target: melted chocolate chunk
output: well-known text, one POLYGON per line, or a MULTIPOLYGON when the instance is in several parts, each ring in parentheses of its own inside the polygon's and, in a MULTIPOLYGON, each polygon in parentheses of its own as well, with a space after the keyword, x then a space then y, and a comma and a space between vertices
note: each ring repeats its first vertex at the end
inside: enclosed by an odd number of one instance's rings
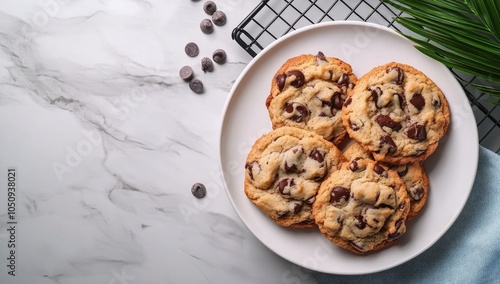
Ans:
POLYGON ((383 135, 380 139, 380 147, 384 147, 386 144, 388 148, 387 151, 390 154, 394 153, 397 149, 397 147, 393 139, 388 135, 384 136, 383 135))
POLYGON ((282 91, 285 85, 285 83, 287 75, 285 74, 280 74, 276 76, 276 80, 278 87, 279 90, 282 91))
POLYGON ((344 187, 338 186, 334 188, 333 189, 330 195, 330 202, 333 203, 337 203, 341 201, 343 198, 346 203, 349 200, 350 196, 350 190, 344 187))
POLYGON ((288 173, 296 173, 298 171, 297 166, 298 165, 292 164, 289 166, 287 162, 285 160, 285 166, 284 164, 285 172, 288 173))
POLYGON ((397 172, 399 176, 400 177, 404 177, 408 172, 408 165, 404 165, 404 169, 403 169, 399 171, 397 171, 397 172))
POLYGON ((291 102, 293 103, 286 103, 285 106, 285 112, 290 113, 295 113, 288 119, 290 119, 298 123, 302 122, 303 121, 309 116, 310 112, 305 106, 301 104, 296 102, 291 102))
POLYGON ((305 77, 303 73, 301 71, 297 70, 291 70, 286 73, 287 76, 295 76, 295 79, 289 84, 296 88, 299 88, 303 86, 305 82, 305 77))
POLYGON ((387 115, 380 115, 376 118, 376 122, 382 127, 387 127, 393 130, 394 131, 399 131, 402 127, 401 123, 394 121, 387 115))
POLYGON ((425 105, 425 100, 423 96, 419 93, 415 93, 410 100, 410 103, 418 109, 419 111, 422 110, 425 105))
POLYGON ((399 206, 398 205, 398 209, 401 211, 405 211, 404 210, 406 206, 406 202, 404 201, 402 202, 401 202, 399 206))
POLYGON ((357 161, 361 159, 360 157, 356 157, 356 158, 352 160, 351 164, 349 165, 349 169, 354 172, 355 172, 359 169, 359 165, 358 165, 357 161))
POLYGON ((371 97, 375 104, 377 108, 379 108, 377 104, 379 96, 382 95, 382 89, 381 91, 380 87, 369 87, 369 88, 371 91, 371 97))
POLYGON ((317 149, 313 149, 309 155, 310 158, 317 161, 317 162, 322 163, 324 160, 324 154, 317 149))
POLYGON ((381 166, 377 163, 378 164, 375 164, 373 168, 374 172, 383 177, 387 177, 387 171, 381 166))
POLYGON ((251 163, 246 163, 245 165, 245 169, 248 170, 249 175, 252 180, 254 179, 253 174, 253 167, 255 166, 259 167, 260 170, 260 166, 257 162, 253 162, 251 163))
POLYGON ((352 103, 352 99, 353 98, 349 97, 345 100, 344 105, 346 107, 352 103))
POLYGON ((293 178, 286 178, 284 179, 283 179, 279 182, 278 187, 279 192, 284 195, 290 195, 290 189, 296 186, 295 182, 293 178))
POLYGON ((386 70, 386 73, 389 73, 395 70, 397 72, 397 76, 390 82, 397 84, 397 85, 401 85, 403 83, 404 79, 404 73, 402 69, 398 67, 391 67, 386 70))
POLYGON ((349 78, 347 74, 346 73, 342 73, 337 82, 338 85, 341 86, 348 86, 349 82, 349 78))
POLYGON ((415 200, 419 200, 423 197, 424 191, 425 190, 421 187, 414 187, 410 189, 410 196, 415 200))
POLYGON ((327 61, 327 60, 324 54, 322 53, 324 52, 319 51, 317 55, 316 54, 317 59, 323 61, 327 61))
POLYGON ((342 94, 341 92, 335 92, 332 97, 331 102, 332 112, 333 114, 333 109, 339 110, 341 109, 343 104, 342 97, 341 98, 342 94))
POLYGON ((356 215, 358 216, 355 216, 355 218, 358 222, 355 225, 358 229, 363 230, 366 226, 367 225, 363 218, 364 217, 360 215, 356 215))
POLYGON ((419 141, 423 141, 427 138, 426 135, 426 130, 424 126, 416 124, 411 124, 413 125, 410 125, 407 132, 407 136, 412 139, 419 141))
POLYGON ((301 202, 297 202, 293 204, 293 213, 295 214, 299 212, 303 205, 303 203, 301 202))
POLYGON ((311 205, 315 202, 316 198, 316 196, 313 196, 311 197, 306 200, 305 201, 306 204, 311 205))

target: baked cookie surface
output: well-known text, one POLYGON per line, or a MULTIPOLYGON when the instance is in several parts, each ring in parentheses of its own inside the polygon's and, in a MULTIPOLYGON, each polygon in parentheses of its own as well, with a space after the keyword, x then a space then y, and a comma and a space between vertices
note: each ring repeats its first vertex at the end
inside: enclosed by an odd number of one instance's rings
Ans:
POLYGON ((392 62, 373 69, 361 77, 345 102, 342 111, 342 120, 350 137, 357 141, 366 151, 371 152, 376 160, 392 164, 406 164, 424 160, 435 151, 441 138, 446 134, 450 121, 450 113, 448 103, 443 93, 435 83, 420 71, 408 65, 392 62))
POLYGON ((317 134, 297 128, 289 127, 282 127, 264 135, 256 141, 246 159, 244 189, 245 193, 250 200, 254 204, 264 213, 278 224, 282 226, 302 228, 315 226, 312 214, 312 205, 315 200, 320 184, 329 173, 339 168, 341 163, 345 161, 341 152, 331 142, 327 141, 317 134))
POLYGON ((338 146, 347 135, 341 119, 341 109, 347 94, 356 84, 357 78, 353 73, 350 65, 337 58, 325 56, 321 51, 317 55, 305 54, 287 60, 276 73, 272 81, 270 94, 265 103, 274 129, 285 126, 297 127, 314 132, 322 136, 327 140, 331 141, 338 146))
POLYGON ((358 254, 381 249, 393 244, 400 236, 406 232, 406 218, 409 211, 409 200, 403 182, 395 171, 389 170, 371 159, 356 159, 352 161, 343 163, 340 170, 335 171, 323 182, 313 205, 313 214, 316 222, 322 234, 334 244, 358 254))
MULTIPOLYGON (((422 162, 417 162, 413 163, 400 165, 386 165, 390 169, 397 172, 398 176, 401 178, 405 185, 407 193, 410 199, 410 209, 407 218, 408 221, 417 216, 423 208, 427 201, 429 189, 429 180, 423 164, 422 162)), ((359 144, 353 142, 343 153, 343 154, 349 162, 360 158, 373 160, 373 156, 365 151, 359 144)))

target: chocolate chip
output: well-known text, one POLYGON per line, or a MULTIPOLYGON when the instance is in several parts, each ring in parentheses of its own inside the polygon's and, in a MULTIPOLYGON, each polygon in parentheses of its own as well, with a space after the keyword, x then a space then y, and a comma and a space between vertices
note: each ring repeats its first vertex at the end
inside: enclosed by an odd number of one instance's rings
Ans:
POLYGON ((212 72, 214 69, 214 65, 211 59, 207 57, 203 57, 201 61, 201 65, 202 71, 207 72, 212 72))
POLYGON ((212 1, 206 1, 204 4, 203 8, 206 14, 211 15, 213 15, 217 8, 216 4, 212 1))
POLYGON ((189 88, 195 93, 199 94, 203 93, 204 89, 204 87, 202 81, 198 79, 194 79, 189 82, 189 88))
POLYGON ((387 204, 382 203, 380 204, 374 208, 378 209, 383 209, 385 208, 394 209, 392 206, 387 204))
POLYGON ((310 112, 305 106, 301 104, 296 102, 291 102, 293 103, 286 103, 284 107, 284 111, 288 113, 293 114, 289 119, 299 123, 303 121, 309 116, 310 112))
POLYGON ((366 227, 366 223, 363 218, 364 217, 360 215, 356 215, 355 218, 358 222, 354 225, 359 229, 362 230, 366 227))
POLYGON ((394 131, 399 131, 402 127, 401 123, 394 121, 387 115, 380 115, 374 120, 382 127, 387 127, 393 130, 394 131))
POLYGON ((345 107, 349 106, 352 102, 352 97, 349 97, 345 100, 344 105, 345 107))
POLYGON ((322 163, 324 160, 324 154, 317 149, 313 149, 309 155, 310 158, 317 161, 317 162, 322 163))
POLYGON ((388 148, 387 151, 390 154, 394 153, 397 149, 397 147, 393 139, 388 135, 384 136, 383 135, 380 139, 380 146, 382 149, 386 144, 388 148))
POLYGON ((278 217, 281 217, 287 214, 288 213, 290 212, 288 211, 279 211, 281 212, 277 212, 278 217))
POLYGON ((404 211, 404 210, 406 206, 406 202, 404 201, 402 201, 398 207, 398 208, 400 211, 404 211))
POLYGON ((408 165, 404 165, 404 168, 402 170, 398 171, 397 172, 399 176, 400 177, 404 177, 408 172, 408 165))
POLYGON ((193 71, 191 67, 189 66, 184 66, 180 69, 179 73, 180 77, 185 81, 190 81, 193 77, 193 71))
POLYGON ((225 13, 219 10, 220 11, 215 11, 212 15, 212 20, 214 24, 218 26, 222 26, 226 24, 227 18, 225 13))
POLYGON ((342 73, 337 82, 338 85, 341 86, 347 86, 349 83, 349 78, 347 74, 346 73, 342 73))
POLYGON ((213 32, 214 28, 211 20, 209 19, 203 19, 200 23, 200 28, 203 33, 207 34, 211 34, 213 32))
POLYGON ((392 67, 387 69, 386 68, 386 73, 391 73, 389 72, 395 71, 397 72, 397 76, 390 82, 397 84, 397 85, 401 85, 403 83, 404 77, 404 73, 402 69, 398 67, 392 67))
POLYGON ((379 96, 382 94, 382 91, 380 87, 369 87, 369 88, 371 91, 371 97, 375 104, 376 106, 377 104, 379 96))
POLYGON ((295 76, 295 79, 289 84, 296 88, 299 88, 304 85, 305 81, 305 77, 304 75, 301 71, 297 70, 291 70, 286 73, 287 76, 295 76))
POLYGON ((350 196, 350 190, 344 187, 338 186, 334 188, 333 189, 330 195, 330 202, 333 203, 338 203, 342 201, 346 202, 349 200, 350 196))
POLYGON ((419 111, 422 110, 425 105, 425 100, 423 96, 419 93, 415 93, 410 100, 410 103, 418 109, 419 111))
POLYGON ((199 53, 199 49, 196 43, 192 42, 190 42, 186 44, 185 49, 185 53, 190 57, 196 57, 199 53))
POLYGON ((191 193, 197 198, 202 198, 206 196, 206 189, 204 185, 200 183, 196 183, 192 186, 191 191, 191 193))
POLYGON ((434 98, 432 101, 432 106, 435 108, 437 108, 441 106, 441 103, 439 99, 434 98))
POLYGON ((420 141, 424 141, 427 137, 426 136, 426 130, 424 126, 416 124, 411 124, 413 125, 410 125, 407 132, 407 136, 412 139, 420 141))
POLYGON ((399 107, 402 109, 404 109, 406 105, 406 99, 403 95, 399 94, 395 94, 397 95, 398 103, 399 107))
POLYGON ((316 198, 316 196, 313 196, 311 197, 306 200, 305 201, 306 204, 311 205, 315 202, 316 198))
POLYGON ((396 221, 395 225, 396 229, 395 232, 389 234, 388 237, 389 239, 393 239, 399 237, 401 234, 401 232, 399 231, 404 221, 403 219, 400 219, 396 221))
POLYGON ((356 124, 352 123, 352 120, 350 123, 350 128, 354 131, 356 131, 360 129, 356 124))
POLYGON ((252 180, 254 179, 253 174, 253 167, 256 166, 260 169, 260 164, 259 166, 258 162, 253 162, 251 163, 246 163, 245 165, 245 169, 248 170, 249 175, 252 180))
POLYGON ((352 160, 350 166, 349 164, 349 168, 352 172, 356 172, 359 168, 359 166, 357 162, 361 159, 361 157, 357 157, 352 160))
POLYGON ((293 211, 294 214, 298 213, 302 207, 303 205, 303 203, 301 202, 294 202, 293 205, 293 207, 291 211, 293 211))
POLYGON ((222 49, 216 49, 213 53, 212 57, 215 62, 219 64, 224 64, 226 61, 227 57, 226 52, 222 49))
POLYGON ((386 170, 381 166, 377 163, 376 163, 373 168, 374 172, 383 177, 387 177, 388 175, 386 170))
POLYGON ((415 200, 419 200, 423 197, 424 191, 425 190, 421 187, 417 186, 418 187, 412 187, 410 190, 410 196, 415 200))
POLYGON ((286 179, 282 179, 278 184, 278 189, 280 193, 286 195, 290 195, 290 190, 291 188, 296 186, 295 182, 293 178, 284 178, 286 179))
POLYGON ((280 74, 276 76, 276 80, 278 87, 279 90, 282 91, 284 87, 287 75, 283 73, 284 74, 280 74))
POLYGON ((333 113, 333 109, 339 110, 342 109, 343 102, 342 99, 342 93, 340 92, 334 92, 334 93, 331 100, 332 113, 333 113))
POLYGON ((352 241, 347 242, 353 247, 356 249, 360 251, 364 251, 364 250, 363 248, 352 241))
POLYGON ((316 57, 320 60, 325 61, 327 61, 325 56, 323 52, 319 51, 316 57))
POLYGON ((293 164, 289 166, 287 162, 285 160, 285 166, 284 164, 285 172, 288 173, 296 173, 298 171, 297 166, 298 165, 293 164))

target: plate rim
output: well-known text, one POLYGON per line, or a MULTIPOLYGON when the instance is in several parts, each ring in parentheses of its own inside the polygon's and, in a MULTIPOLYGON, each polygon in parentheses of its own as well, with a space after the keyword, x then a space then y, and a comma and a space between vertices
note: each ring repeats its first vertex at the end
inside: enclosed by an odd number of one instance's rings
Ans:
MULTIPOLYGON (((230 90, 229 94, 225 101, 220 120, 218 138, 218 164, 226 194, 229 199, 232 206, 241 221, 245 226, 260 243, 275 254, 292 263, 310 270, 329 274, 342 275, 362 275, 384 271, 391 269, 407 262, 422 254, 437 243, 456 221, 461 214, 469 198, 477 173, 480 145, 478 139, 478 131, 476 126, 474 133, 470 134, 474 136, 475 145, 476 150, 472 152, 474 156, 473 173, 473 177, 467 186, 467 195, 463 202, 458 205, 458 214, 455 214, 436 236, 430 241, 428 245, 420 250, 416 253, 408 256, 392 264, 381 268, 369 270, 359 273, 342 273, 327 271, 316 268, 306 267, 302 264, 287 256, 279 253, 274 249, 266 244, 246 223, 231 194, 227 183, 222 162, 222 143, 224 132, 224 126, 226 123, 226 115, 235 94, 236 89, 247 74, 259 60, 263 56, 277 45, 286 40, 299 34, 315 29, 322 28, 326 26, 340 26, 351 25, 361 27, 369 27, 379 29, 397 36, 404 40, 409 42, 410 40, 388 27, 376 23, 349 20, 331 21, 313 24, 298 29, 280 37, 267 46, 251 60, 238 76, 230 90)), ((463 88, 456 80, 453 84, 458 84, 462 91, 460 95, 465 95, 463 88)), ((475 120, 470 104, 467 104, 468 110, 472 114, 472 118, 475 120)), ((448 68, 446 68, 448 75, 455 77, 448 68)), ((439 65, 444 65, 438 62, 439 65)))

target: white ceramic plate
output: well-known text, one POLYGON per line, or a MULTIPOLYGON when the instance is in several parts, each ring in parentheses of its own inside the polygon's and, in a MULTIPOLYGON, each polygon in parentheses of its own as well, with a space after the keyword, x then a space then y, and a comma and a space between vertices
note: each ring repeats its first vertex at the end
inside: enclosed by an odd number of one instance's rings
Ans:
POLYGON ((281 38, 262 51, 246 68, 233 86, 224 110, 220 136, 220 165, 225 181, 227 193, 237 213, 252 233, 271 250, 287 260, 312 270, 335 274, 363 274, 385 270, 405 262, 420 254, 436 242, 447 230, 459 215, 470 193, 476 172, 478 157, 478 138, 475 120, 468 101, 460 85, 445 66, 423 55, 413 47, 412 43, 390 29, 374 24, 359 22, 329 22, 300 29, 281 38), (245 196, 243 188, 245 158, 257 138, 271 130, 271 125, 265 105, 272 79, 277 69, 289 58, 306 53, 315 54, 321 50, 325 55, 339 58, 351 64, 355 74, 359 77, 376 66, 395 61, 411 65, 424 72, 442 89, 449 102, 452 120, 450 127, 435 153, 424 162, 430 181, 430 194, 425 208, 418 217, 408 223, 407 232, 393 247, 361 257, 330 244, 316 229, 307 230, 289 229, 278 226, 255 207, 245 196))

